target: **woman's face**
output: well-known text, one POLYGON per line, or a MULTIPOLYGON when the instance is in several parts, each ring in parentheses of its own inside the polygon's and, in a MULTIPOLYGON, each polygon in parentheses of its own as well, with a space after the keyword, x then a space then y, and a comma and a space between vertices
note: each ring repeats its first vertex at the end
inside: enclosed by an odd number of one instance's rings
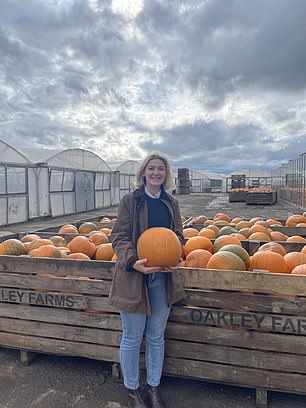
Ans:
POLYGON ((166 176, 166 167, 164 162, 160 159, 154 159, 150 160, 145 168, 144 173, 145 178, 146 176, 146 186, 150 191, 150 187, 154 189, 154 190, 159 189, 161 185, 165 182, 166 176))

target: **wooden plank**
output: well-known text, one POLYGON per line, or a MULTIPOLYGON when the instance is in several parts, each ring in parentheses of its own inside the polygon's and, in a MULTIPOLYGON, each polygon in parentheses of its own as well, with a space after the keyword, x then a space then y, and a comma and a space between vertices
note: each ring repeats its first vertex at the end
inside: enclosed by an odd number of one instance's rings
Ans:
POLYGON ((16 303, 22 305, 37 305, 70 309, 81 310, 87 309, 92 312, 114 312, 117 310, 109 304, 108 296, 98 296, 74 294, 67 294, 47 291, 45 292, 40 292, 36 291, 12 288, 0 288, 0 302, 11 303, 16 303))
POLYGON ((179 273, 182 283, 185 288, 194 289, 213 289, 233 291, 251 291, 261 293, 280 294, 306 296, 306 276, 299 275, 268 273, 241 271, 227 271, 221 270, 199 269, 179 268, 179 273))
POLYGON ((270 226, 270 228, 274 231, 279 231, 289 236, 298 235, 305 237, 306 237, 306 227, 298 227, 282 226, 276 225, 278 226, 270 226))
POLYGON ((238 347, 242 348, 281 352, 297 354, 304 356, 305 354, 305 336, 294 336, 283 334, 233 330, 214 327, 193 325, 191 328, 189 324, 177 323, 169 321, 166 330, 166 339, 183 340, 193 342, 206 343, 232 347, 238 347))
POLYGON ((75 326, 41 322, 30 321, 15 319, 0 318, 0 328, 1 332, 6 332, 27 335, 38 337, 50 338, 50 343, 54 339, 91 343, 102 345, 115 346, 119 346, 121 338, 121 333, 122 332, 95 328, 90 328, 90 330, 86 327, 75 326))
POLYGON ((0 332, 0 344, 4 347, 20 350, 26 350, 34 352, 49 353, 59 355, 75 356, 113 362, 119 362, 119 348, 117 347, 90 344, 79 342, 74 342, 52 339, 52 342, 47 338, 28 336, 18 334, 6 333, 0 332))
MULTIPOLYGON (((301 252, 302 248, 304 247, 306 243, 298 242, 277 241, 273 241, 282 245, 286 251, 287 253, 292 252, 301 252)), ((270 241, 260 241, 250 240, 252 241, 247 241, 248 243, 248 251, 249 255, 253 255, 254 253, 258 251, 259 247, 265 244, 270 241)))
POLYGON ((282 391, 302 393, 306 393, 306 375, 290 373, 286 373, 278 371, 260 370, 252 368, 246 368, 238 366, 235 369, 234 366, 215 363, 196 361, 184 359, 165 358, 164 369, 164 373, 193 378, 219 382, 234 385, 263 388, 278 391, 282 391))
MULTIPOLYGON (((218 327, 225 327, 231 329, 248 330, 266 332, 273 332, 306 336, 306 316, 298 316, 274 314, 267 314, 251 312, 233 311, 219 309, 187 307, 173 307, 170 316, 169 320, 174 322, 188 323, 194 325, 201 324, 199 325, 218 327)), ((189 330, 193 330, 191 326, 189 330)))
POLYGON ((52 277, 32 275, 22 276, 16 274, 4 273, 0 273, 0 293, 2 288, 6 288, 33 289, 51 291, 56 291, 64 293, 84 293, 96 295, 108 295, 111 287, 111 281, 105 281, 96 279, 90 280, 83 280, 74 278, 52 277))
POLYGON ((223 291, 195 290, 186 289, 186 297, 175 305, 204 307, 225 309, 228 310, 251 311, 267 313, 298 314, 305 316, 306 310, 306 298, 293 296, 291 297, 278 295, 265 295, 250 293, 244 293, 223 291))
POLYGON ((2 255, 0 258, 0 280, 2 272, 10 273, 31 274, 39 273, 52 274, 59 276, 84 276, 88 277, 108 280, 112 280, 115 263, 116 262, 90 260, 92 261, 82 260, 61 259, 51 258, 34 258, 19 256, 20 257, 6 255, 2 255))
POLYGON ((22 306, 2 303, 0 309, 0 317, 17 318, 24 320, 29 320, 52 323, 63 324, 92 328, 99 328, 117 330, 121 330, 120 314, 104 313, 95 313, 85 312, 55 308, 49 308, 34 306, 22 306))
POLYGON ((306 374, 306 351, 303 356, 294 354, 256 350, 252 350, 244 348, 231 347, 213 344, 198 343, 174 340, 167 340, 165 353, 166 357, 187 359, 213 362, 225 364, 229 364, 233 366, 238 366, 278 371, 282 371, 306 374))

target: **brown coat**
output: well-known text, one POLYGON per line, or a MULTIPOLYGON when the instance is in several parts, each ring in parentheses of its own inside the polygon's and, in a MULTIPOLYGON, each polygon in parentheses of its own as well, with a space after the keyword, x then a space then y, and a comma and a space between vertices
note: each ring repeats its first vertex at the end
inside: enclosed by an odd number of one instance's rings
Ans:
MULTIPOLYGON (((118 310, 145 314, 149 315, 151 312, 148 295, 146 281, 146 275, 131 268, 138 258, 136 250, 137 241, 141 233, 148 229, 148 211, 144 188, 140 188, 124 196, 120 203, 117 219, 112 231, 111 240, 116 254, 118 258, 116 264, 114 277, 109 298, 110 304, 117 308, 118 310)), ((183 240, 181 218, 178 203, 176 199, 164 191, 162 191, 161 199, 167 206, 171 215, 171 228, 178 236, 181 241, 183 240)), ((184 290, 179 280, 177 272, 167 272, 167 288, 168 304, 172 304, 184 298, 185 294, 184 290)))

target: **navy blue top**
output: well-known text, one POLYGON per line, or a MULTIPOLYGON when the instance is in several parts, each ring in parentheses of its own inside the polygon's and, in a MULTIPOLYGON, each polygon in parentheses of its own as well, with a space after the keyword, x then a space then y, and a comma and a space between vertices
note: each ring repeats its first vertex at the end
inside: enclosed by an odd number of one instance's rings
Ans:
POLYGON ((148 207, 148 226, 149 228, 156 227, 163 227, 170 228, 171 222, 171 218, 169 210, 165 203, 158 198, 152 198, 146 194, 146 198, 148 207))

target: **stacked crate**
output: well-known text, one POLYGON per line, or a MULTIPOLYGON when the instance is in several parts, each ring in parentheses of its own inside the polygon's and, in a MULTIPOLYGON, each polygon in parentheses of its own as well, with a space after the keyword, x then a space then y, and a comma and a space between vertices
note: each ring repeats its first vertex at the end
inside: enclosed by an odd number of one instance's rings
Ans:
POLYGON ((177 189, 177 194, 190 194, 190 182, 189 169, 187 168, 179 168, 178 170, 177 189))

